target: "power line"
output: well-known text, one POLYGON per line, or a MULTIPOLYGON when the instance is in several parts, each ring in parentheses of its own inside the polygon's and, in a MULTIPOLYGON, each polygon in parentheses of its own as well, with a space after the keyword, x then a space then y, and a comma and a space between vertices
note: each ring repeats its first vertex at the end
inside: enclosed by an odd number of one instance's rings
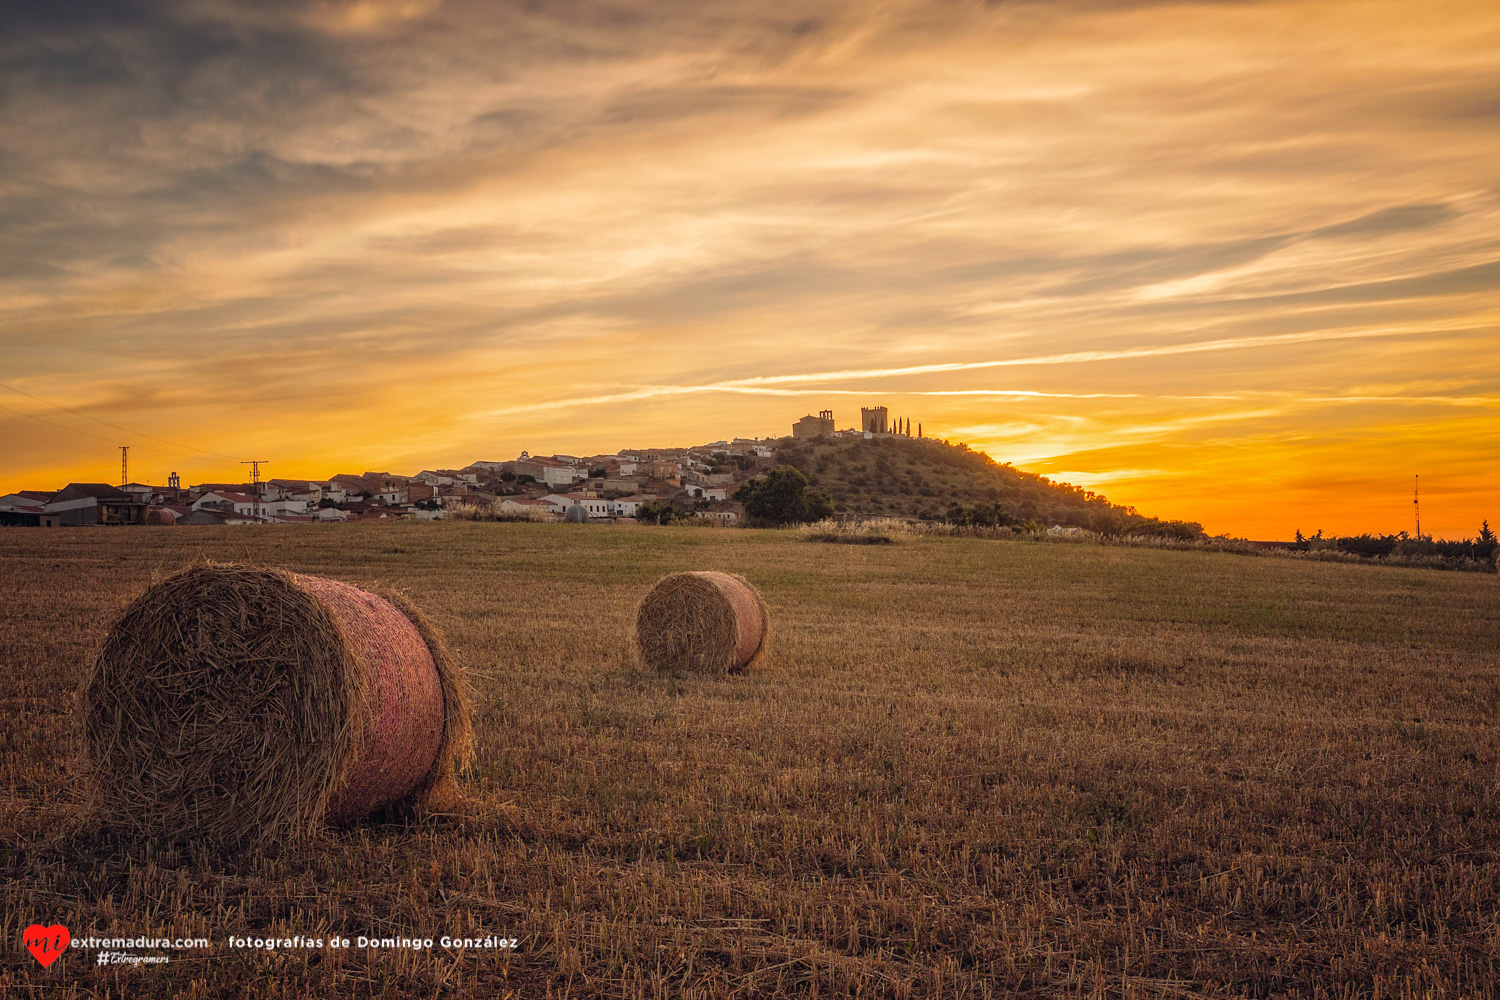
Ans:
POLYGON ((11 408, 0 404, 0 409, 14 414, 41 422, 49 425, 109 442, 114 444, 116 440, 95 433, 66 425, 29 413, 11 408))
MULTIPOLYGON (((79 428, 64 424, 0 404, 0 409, 10 413, 50 425, 59 428, 107 442, 117 447, 118 438, 112 438, 79 428)), ((167 451, 146 446, 135 446, 138 450, 182 458, 191 458, 177 451, 167 451)))
POLYGON ((180 449, 234 462, 239 461, 230 456, 171 441, 125 427, 81 411, 48 400, 5 383, 0 383, 0 386, 49 406, 90 420, 137 437, 142 437, 180 449))

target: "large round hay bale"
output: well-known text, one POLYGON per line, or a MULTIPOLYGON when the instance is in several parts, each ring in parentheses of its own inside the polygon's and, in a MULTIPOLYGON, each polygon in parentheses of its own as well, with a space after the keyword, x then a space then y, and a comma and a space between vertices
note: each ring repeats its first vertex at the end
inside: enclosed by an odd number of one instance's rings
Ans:
POLYGON ((743 670, 759 659, 767 646, 769 619, 765 603, 756 588, 741 576, 713 571, 676 573, 660 580, 641 602, 637 612, 636 635, 638 648, 644 663, 668 673, 728 673, 743 670))
POLYGON ((79 691, 79 715, 95 813, 109 826, 155 836, 234 841, 300 836, 326 823, 345 823, 399 802, 437 810, 449 806, 459 797, 454 772, 469 756, 468 690, 441 637, 421 613, 398 596, 382 597, 339 582, 260 567, 209 564, 188 569, 148 589, 129 606, 113 627, 79 691))

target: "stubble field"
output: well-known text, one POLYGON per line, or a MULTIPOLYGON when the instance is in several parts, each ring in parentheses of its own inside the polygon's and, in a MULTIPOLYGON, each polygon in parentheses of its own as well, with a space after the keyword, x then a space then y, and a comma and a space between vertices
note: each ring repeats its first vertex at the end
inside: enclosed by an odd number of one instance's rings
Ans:
POLYGON ((878 547, 809 543, 789 533, 685 528, 426 523, 245 528, 14 530, 0 532, 0 936, 0 994, 22 996, 396 996, 1487 997, 1500 993, 1500 738, 1500 582, 1489 576, 1189 552, 931 537, 878 547), (313 841, 224 859, 191 847, 149 848, 93 836, 77 820, 71 697, 112 616, 154 578, 202 558, 256 561, 361 584, 393 583, 429 610, 476 677, 478 760, 466 783, 477 807, 466 818, 372 821, 313 841), (743 574, 761 588, 773 614, 774 655, 754 673, 724 679, 662 678, 637 669, 628 650, 634 605, 657 576, 707 567, 743 574), (95 966, 73 951, 44 971, 19 945, 30 923, 64 923, 75 936, 208 936, 215 944, 152 967, 95 966), (479 930, 520 939, 518 951, 231 950, 229 934, 440 937, 479 930))

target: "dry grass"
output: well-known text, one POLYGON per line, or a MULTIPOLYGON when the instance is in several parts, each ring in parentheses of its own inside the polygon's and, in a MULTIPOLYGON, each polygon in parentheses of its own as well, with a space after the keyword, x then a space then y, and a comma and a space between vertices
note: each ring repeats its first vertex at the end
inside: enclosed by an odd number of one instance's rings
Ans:
POLYGON ((1186 552, 918 537, 893 546, 809 546, 790 533, 640 528, 581 533, 550 525, 421 523, 253 528, 19 530, 0 532, 0 660, 6 667, 0 728, 0 934, 15 943, 26 924, 63 922, 74 931, 224 936, 236 932, 434 935, 486 928, 522 939, 518 954, 212 951, 151 969, 91 966, 72 953, 45 971, 13 944, 0 959, 0 994, 191 997, 558 996, 1487 997, 1500 992, 1500 797, 1497 793, 1500 591, 1494 576, 1186 552), (197 557, 263 561, 368 586, 397 579, 423 604, 476 672, 474 799, 486 807, 458 820, 390 818, 225 861, 188 849, 151 852, 70 832, 66 821, 78 786, 70 698, 111 619, 153 574, 197 557), (664 573, 710 567, 752 578, 777 616, 777 664, 736 677, 662 677, 635 669, 627 650, 637 598, 664 573))

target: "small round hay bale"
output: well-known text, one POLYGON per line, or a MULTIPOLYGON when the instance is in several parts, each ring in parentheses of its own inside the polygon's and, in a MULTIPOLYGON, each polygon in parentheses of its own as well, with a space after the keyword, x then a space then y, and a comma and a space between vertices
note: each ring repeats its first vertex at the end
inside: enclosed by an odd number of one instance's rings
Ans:
POLYGON ((326 823, 346 823, 398 802, 434 810, 451 806, 458 793, 454 770, 469 757, 468 687, 436 630, 419 611, 397 596, 385 598, 336 581, 250 566, 208 565, 190 568, 146 590, 114 624, 78 695, 85 758, 93 779, 92 806, 104 824, 142 835, 227 842, 302 836, 326 823))
POLYGON ((589 511, 580 503, 575 502, 567 507, 564 514, 564 519, 566 523, 588 523, 590 519, 589 511))
POLYGON ((636 638, 642 661, 657 670, 670 673, 729 673, 744 670, 762 657, 769 637, 769 619, 766 605, 756 588, 741 576, 713 571, 675 573, 660 580, 642 601, 637 611, 636 638))

